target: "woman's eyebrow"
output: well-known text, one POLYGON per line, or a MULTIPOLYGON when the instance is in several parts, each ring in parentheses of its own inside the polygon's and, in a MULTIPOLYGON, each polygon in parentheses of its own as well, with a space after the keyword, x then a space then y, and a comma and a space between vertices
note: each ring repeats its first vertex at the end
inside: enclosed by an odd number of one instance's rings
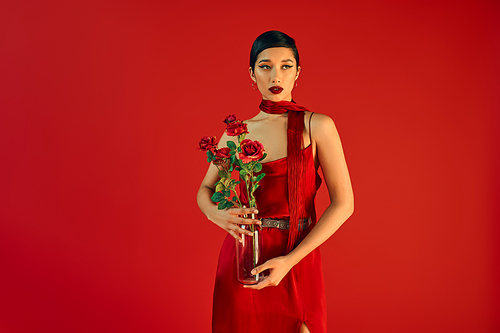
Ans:
MULTIPOLYGON (((259 63, 266 62, 270 62, 270 60, 268 59, 263 59, 258 62, 259 63)), ((285 59, 280 62, 293 62, 293 60, 291 59, 285 59)))

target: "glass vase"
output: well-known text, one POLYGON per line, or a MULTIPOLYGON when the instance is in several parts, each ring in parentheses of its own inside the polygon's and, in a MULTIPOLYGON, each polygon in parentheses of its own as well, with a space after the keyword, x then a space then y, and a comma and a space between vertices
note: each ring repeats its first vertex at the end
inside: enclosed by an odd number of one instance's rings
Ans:
MULTIPOLYGON (((240 234, 242 238, 242 242, 236 241, 236 246, 237 278, 240 283, 247 285, 256 284, 262 280, 268 275, 268 270, 255 275, 251 275, 251 271, 256 267, 263 264, 262 247, 262 240, 261 233, 262 229, 259 225, 240 225, 241 228, 253 232, 253 236, 242 234, 240 234)), ((254 214, 252 214, 252 218, 254 218, 254 214)))

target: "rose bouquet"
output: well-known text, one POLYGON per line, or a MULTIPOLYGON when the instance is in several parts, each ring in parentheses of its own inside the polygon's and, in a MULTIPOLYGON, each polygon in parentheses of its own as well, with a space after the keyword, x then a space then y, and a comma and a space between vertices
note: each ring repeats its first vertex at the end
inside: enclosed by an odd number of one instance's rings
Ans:
MULTIPOLYGON (((265 174, 261 172, 262 168, 261 162, 267 155, 262 144, 258 141, 254 141, 245 138, 248 133, 247 124, 239 120, 233 115, 228 115, 224 121, 226 128, 225 133, 231 137, 237 137, 237 143, 231 140, 226 142, 227 147, 217 148, 218 144, 215 137, 203 137, 199 143, 199 149, 206 152, 208 162, 214 164, 218 169, 219 180, 215 184, 215 191, 211 198, 220 210, 233 207, 243 207, 236 188, 242 182, 231 177, 233 171, 238 172, 240 179, 244 181, 248 202, 250 208, 257 208, 257 203, 254 194, 265 174)), ((239 281, 245 284, 251 284, 259 282, 259 275, 252 276, 250 271, 259 264, 261 248, 261 239, 259 229, 252 224, 248 226, 240 225, 244 229, 249 228, 253 236, 242 235, 242 243, 237 242, 238 274, 239 281)), ((254 213, 251 218, 255 218, 254 213)))
POLYGON ((225 132, 228 136, 237 137, 237 144, 233 141, 227 141, 227 147, 217 148, 218 144, 214 136, 202 138, 199 144, 200 150, 206 151, 207 157, 207 161, 213 163, 218 169, 218 174, 220 178, 215 185, 215 192, 211 198, 213 202, 217 203, 218 209, 222 209, 234 207, 243 207, 235 187, 241 182, 231 178, 233 170, 238 171, 241 179, 245 182, 248 200, 250 208, 256 208, 257 206, 254 195, 255 190, 259 187, 259 183, 265 175, 264 173, 254 174, 261 172, 262 168, 261 162, 267 155, 262 144, 258 141, 253 141, 245 138, 248 133, 247 124, 237 119, 234 115, 229 115, 223 122, 227 124, 225 132))

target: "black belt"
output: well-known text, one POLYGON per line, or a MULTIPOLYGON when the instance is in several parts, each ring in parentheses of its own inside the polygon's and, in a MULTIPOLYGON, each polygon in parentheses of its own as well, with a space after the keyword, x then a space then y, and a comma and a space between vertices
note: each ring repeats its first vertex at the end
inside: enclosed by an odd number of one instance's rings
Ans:
MULTIPOLYGON (((279 219, 265 218, 261 218, 262 223, 261 226, 288 230, 290 229, 290 220, 288 219, 279 219)), ((304 230, 308 228, 311 224, 312 223, 311 218, 307 218, 305 219, 300 219, 299 221, 298 230, 304 230)))

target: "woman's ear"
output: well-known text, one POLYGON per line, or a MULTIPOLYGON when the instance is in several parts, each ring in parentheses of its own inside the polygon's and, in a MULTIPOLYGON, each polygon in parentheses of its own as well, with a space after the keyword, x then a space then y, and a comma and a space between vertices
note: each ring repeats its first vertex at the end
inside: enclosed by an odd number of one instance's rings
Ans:
POLYGON ((249 66, 249 73, 251 78, 255 83, 256 81, 255 75, 254 73, 251 66, 250 68, 249 66))
POLYGON ((297 80, 302 69, 301 66, 298 66, 297 69, 296 77, 295 80, 297 80))

